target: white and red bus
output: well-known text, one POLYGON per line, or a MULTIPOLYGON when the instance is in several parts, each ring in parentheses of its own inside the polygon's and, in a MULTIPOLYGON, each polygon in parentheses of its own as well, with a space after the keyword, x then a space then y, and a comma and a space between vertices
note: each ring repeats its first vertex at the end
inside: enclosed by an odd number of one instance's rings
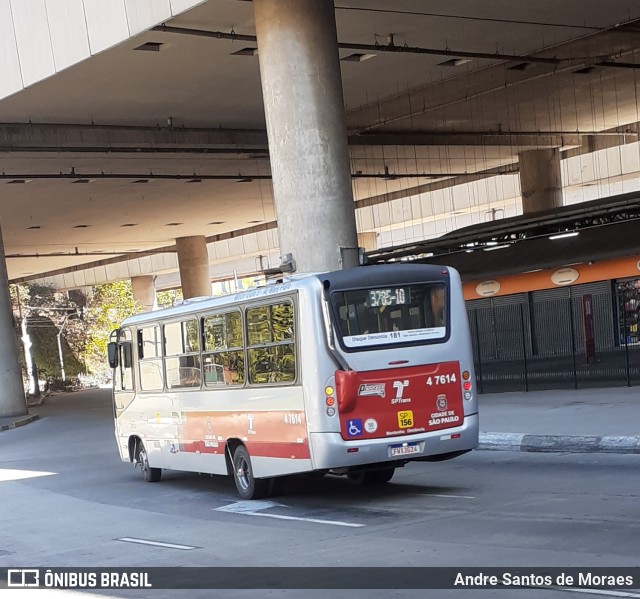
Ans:
POLYGON ((121 460, 140 465, 144 480, 157 481, 165 469, 233 476, 240 496, 249 499, 280 492, 284 476, 312 472, 340 474, 365 485, 390 481, 395 469, 413 461, 437 461, 456 457, 478 446, 478 412, 470 337, 459 275, 452 268, 428 265, 395 264, 292 277, 284 282, 231 295, 186 301, 180 306, 134 316, 123 322, 109 345, 109 359, 114 371, 115 432, 121 460))

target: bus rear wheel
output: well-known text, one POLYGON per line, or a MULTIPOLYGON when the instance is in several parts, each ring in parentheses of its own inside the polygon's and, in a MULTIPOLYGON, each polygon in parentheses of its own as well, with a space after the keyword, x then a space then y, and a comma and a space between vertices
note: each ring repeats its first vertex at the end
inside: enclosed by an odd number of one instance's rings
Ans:
POLYGON ((137 462, 140 466, 143 480, 146 482, 156 482, 160 481, 162 472, 161 468, 154 468, 149 466, 147 452, 142 443, 140 443, 138 454, 137 462))
POLYGON ((268 495, 271 485, 270 479, 256 479, 253 475, 253 471, 249 454, 245 446, 239 445, 234 452, 232 461, 234 481, 239 495, 243 499, 259 499, 268 495))

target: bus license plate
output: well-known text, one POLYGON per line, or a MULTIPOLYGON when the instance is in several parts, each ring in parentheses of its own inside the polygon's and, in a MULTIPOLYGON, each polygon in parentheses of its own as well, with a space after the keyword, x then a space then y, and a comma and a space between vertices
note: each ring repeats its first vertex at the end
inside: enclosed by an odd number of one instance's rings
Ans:
POLYGON ((410 443, 405 445, 394 445, 389 447, 389 457, 393 457, 402 456, 420 453, 420 447, 419 443, 410 443))

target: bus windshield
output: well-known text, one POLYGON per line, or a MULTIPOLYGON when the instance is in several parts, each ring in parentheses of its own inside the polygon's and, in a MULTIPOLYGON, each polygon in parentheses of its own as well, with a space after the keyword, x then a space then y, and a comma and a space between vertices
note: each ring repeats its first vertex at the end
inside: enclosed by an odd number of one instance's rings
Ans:
POLYGON ((335 323, 345 348, 355 350, 391 344, 416 343, 443 340, 447 337, 447 296, 445 283, 428 283, 418 284, 412 283, 407 285, 337 291, 331 294, 335 323))

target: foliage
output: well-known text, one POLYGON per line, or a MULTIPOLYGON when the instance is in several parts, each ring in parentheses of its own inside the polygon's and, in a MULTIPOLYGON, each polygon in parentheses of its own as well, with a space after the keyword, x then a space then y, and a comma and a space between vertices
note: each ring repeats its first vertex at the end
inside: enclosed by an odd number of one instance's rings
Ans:
POLYGON ((105 374, 109 372, 109 368, 106 362, 106 349, 110 334, 114 329, 118 328, 123 320, 136 313, 142 311, 142 307, 137 303, 133 296, 130 281, 119 281, 119 282, 103 284, 94 288, 93 293, 87 304, 86 317, 86 338, 84 351, 85 361, 90 372, 97 374, 105 374))
MULTIPOLYGON (((31 354, 39 371, 44 371, 54 376, 60 376, 60 363, 57 336, 61 330, 61 343, 66 375, 72 377, 86 371, 81 359, 84 342, 84 325, 79 319, 82 303, 71 302, 66 292, 59 292, 49 287, 35 284, 29 285, 12 285, 10 290, 16 324, 16 333, 19 338, 22 336, 21 321, 26 318, 26 326, 31 342, 31 354)), ((19 359, 26 373, 26 369, 23 344, 21 338, 19 342, 20 354, 19 359)))
POLYGON ((156 294, 156 299, 158 307, 162 308, 171 307, 175 305, 183 300, 182 289, 178 288, 164 291, 158 291, 156 294))

